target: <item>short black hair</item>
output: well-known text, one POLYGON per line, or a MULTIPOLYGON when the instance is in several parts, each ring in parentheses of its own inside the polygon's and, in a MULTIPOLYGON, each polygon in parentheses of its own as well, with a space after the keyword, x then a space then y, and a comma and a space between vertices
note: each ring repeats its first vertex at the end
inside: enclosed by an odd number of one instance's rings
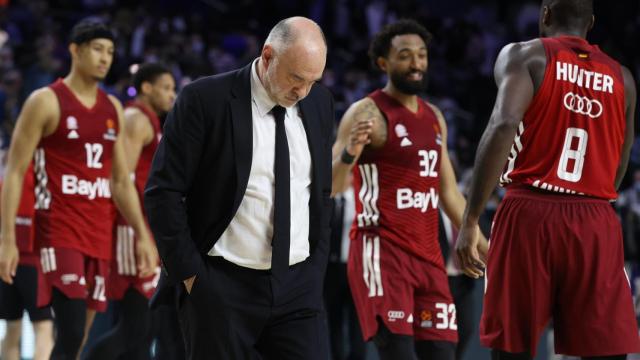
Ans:
POLYGON ((593 0, 543 0, 542 5, 550 8, 552 14, 553 24, 558 27, 573 28, 582 28, 586 27, 590 24, 593 14, 593 0))
POLYGON ((151 83, 155 82, 158 77, 164 74, 169 74, 173 76, 169 68, 162 64, 158 63, 145 63, 139 67, 133 76, 132 80, 132 84, 136 90, 139 95, 141 92, 141 87, 144 82, 148 82, 151 83))
POLYGON ((112 31, 105 23, 92 19, 85 19, 76 24, 71 31, 70 39, 70 43, 74 43, 80 45, 91 41, 98 38, 105 38, 114 41, 115 37, 112 31))
POLYGON ((376 61, 380 57, 387 57, 389 53, 392 39, 397 35, 415 34, 421 37, 427 47, 432 39, 432 34, 423 26, 416 21, 411 19, 401 19, 394 23, 386 25, 376 34, 371 42, 368 53, 370 59, 372 64, 375 68, 378 68, 376 61))

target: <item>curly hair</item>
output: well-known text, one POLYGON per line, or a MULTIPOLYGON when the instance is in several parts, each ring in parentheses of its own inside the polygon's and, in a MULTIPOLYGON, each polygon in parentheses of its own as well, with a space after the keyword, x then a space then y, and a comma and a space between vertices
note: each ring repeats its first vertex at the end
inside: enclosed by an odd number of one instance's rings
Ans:
POLYGON ((368 53, 369 57, 374 68, 378 69, 377 60, 380 57, 387 57, 389 53, 392 39, 397 35, 415 34, 421 37, 427 47, 432 39, 432 34, 423 26, 416 21, 411 19, 402 19, 394 23, 386 25, 383 29, 376 34, 371 42, 368 53))

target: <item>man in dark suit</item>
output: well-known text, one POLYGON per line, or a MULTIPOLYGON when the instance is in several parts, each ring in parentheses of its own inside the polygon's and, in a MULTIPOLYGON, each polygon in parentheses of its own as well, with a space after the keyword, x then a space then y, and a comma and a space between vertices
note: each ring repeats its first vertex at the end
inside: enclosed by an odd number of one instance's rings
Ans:
POLYGON ((321 29, 309 19, 296 17, 282 20, 270 32, 259 58, 242 69, 196 81, 183 89, 165 124, 163 139, 157 151, 145 192, 145 206, 163 263, 163 274, 153 303, 168 302, 177 293, 179 313, 189 359, 328 359, 326 322, 322 302, 322 286, 327 260, 331 200, 331 149, 334 123, 333 100, 328 90, 317 84, 325 67, 327 47, 321 29))

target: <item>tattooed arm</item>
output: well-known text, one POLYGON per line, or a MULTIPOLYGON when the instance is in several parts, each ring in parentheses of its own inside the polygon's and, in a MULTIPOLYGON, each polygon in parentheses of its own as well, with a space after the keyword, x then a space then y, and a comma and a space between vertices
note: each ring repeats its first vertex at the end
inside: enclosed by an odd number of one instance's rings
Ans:
POLYGON ((351 170, 367 145, 377 147, 384 145, 386 138, 386 127, 381 113, 372 100, 368 98, 364 98, 350 106, 344 115, 340 123, 336 141, 333 147, 332 184, 332 196, 338 193, 345 191, 349 186, 351 182, 351 170), (343 160, 343 154, 346 150, 347 156, 354 156, 353 162, 347 164, 343 160))

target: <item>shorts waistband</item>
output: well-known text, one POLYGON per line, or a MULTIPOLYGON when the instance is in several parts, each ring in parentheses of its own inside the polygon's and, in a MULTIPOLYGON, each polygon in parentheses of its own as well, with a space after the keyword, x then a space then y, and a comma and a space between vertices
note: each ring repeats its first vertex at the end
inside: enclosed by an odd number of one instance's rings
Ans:
POLYGON ((512 185, 507 188, 504 199, 513 198, 526 198, 540 201, 572 203, 582 203, 609 204, 609 200, 581 195, 574 195, 557 193, 536 188, 524 185, 512 185))

